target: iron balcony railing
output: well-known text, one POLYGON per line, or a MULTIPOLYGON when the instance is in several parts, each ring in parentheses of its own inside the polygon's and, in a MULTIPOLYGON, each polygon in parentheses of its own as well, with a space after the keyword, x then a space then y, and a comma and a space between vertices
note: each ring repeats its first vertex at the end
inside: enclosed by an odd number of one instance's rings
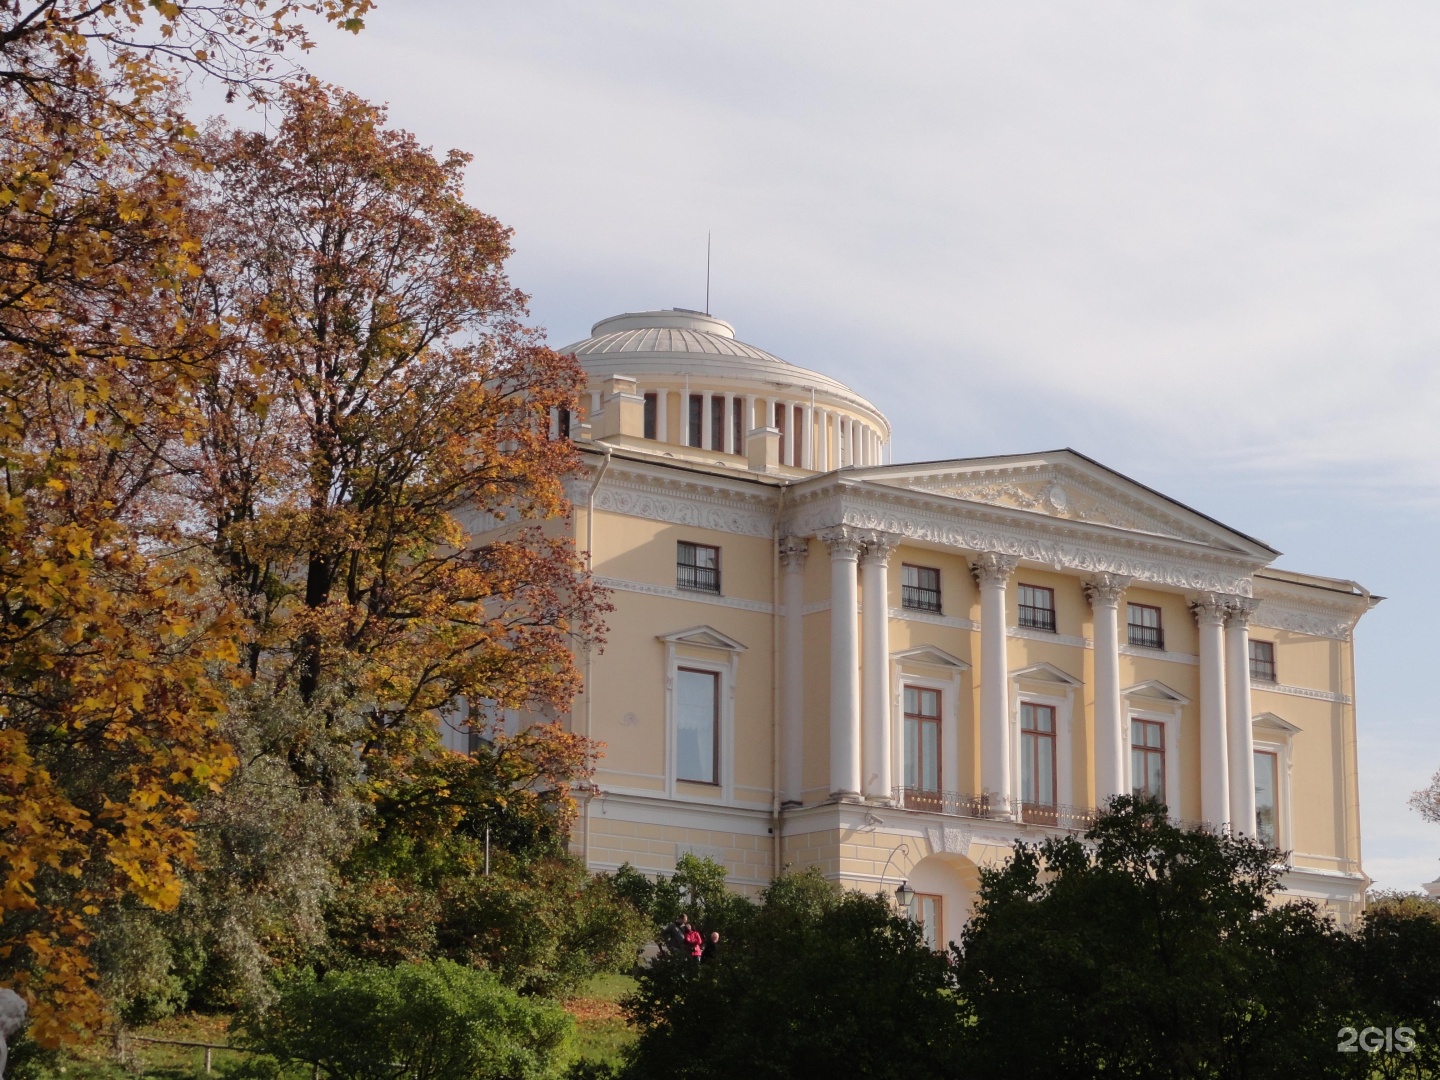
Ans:
MULTIPOLYGON (((1046 826, 1072 832, 1085 832, 1094 825, 1100 812, 1097 808, 1057 804, 1042 804, 1028 803, 1017 799, 1001 800, 989 795, 974 795, 900 787, 893 790, 894 803, 904 809, 941 815, 993 820, 1009 820, 1032 825, 1046 826)), ((1171 817, 1172 824, 1187 831, 1219 832, 1212 823, 1177 819, 1171 817)))
POLYGON ((1159 627, 1154 627, 1137 624, 1128 624, 1128 640, 1130 645, 1158 649, 1164 649, 1163 630, 1159 627))
POLYGON ((1056 632, 1055 611, 1051 608, 1046 608, 1032 605, 1020 604, 1018 608, 1018 625, 1023 628, 1036 629, 1049 632, 1056 632))
POLYGON ((938 613, 942 611, 940 590, 910 585, 902 585, 902 606, 906 609, 938 613))
POLYGON ((1097 811, 1093 808, 1053 804, 1026 803, 1016 799, 1002 800, 987 794, 965 794, 900 787, 893 792, 896 803, 906 809, 951 816, 996 820, 1009 820, 1079 832, 1089 829, 1095 823, 1097 811))
POLYGON ((680 562, 677 566, 677 587, 686 589, 716 593, 720 593, 720 572, 718 568, 699 566, 680 562))

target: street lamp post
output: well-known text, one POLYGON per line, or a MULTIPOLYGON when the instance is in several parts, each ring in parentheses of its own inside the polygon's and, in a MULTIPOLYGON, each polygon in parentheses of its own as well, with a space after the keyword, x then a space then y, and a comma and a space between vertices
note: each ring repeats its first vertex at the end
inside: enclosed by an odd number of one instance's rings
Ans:
MULTIPOLYGON (((907 880, 902 879, 894 894, 896 902, 902 912, 908 916, 915 892, 908 884, 907 880)), ((886 882, 886 875, 896 854, 903 852, 908 859, 908 846, 902 843, 892 850, 880 875, 882 887, 886 882)))

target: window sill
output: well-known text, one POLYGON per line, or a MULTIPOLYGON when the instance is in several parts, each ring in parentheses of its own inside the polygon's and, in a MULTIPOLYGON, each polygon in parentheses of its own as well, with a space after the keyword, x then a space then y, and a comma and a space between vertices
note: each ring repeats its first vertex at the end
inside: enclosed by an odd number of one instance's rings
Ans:
POLYGON ((692 586, 677 584, 676 588, 680 591, 697 593, 706 595, 721 596, 722 594, 721 589, 710 589, 692 586))

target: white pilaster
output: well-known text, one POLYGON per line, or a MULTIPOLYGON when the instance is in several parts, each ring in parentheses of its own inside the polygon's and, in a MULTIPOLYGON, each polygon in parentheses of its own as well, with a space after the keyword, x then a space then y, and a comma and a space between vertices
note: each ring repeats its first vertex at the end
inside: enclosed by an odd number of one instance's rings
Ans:
POLYGON ((1124 794, 1124 756, 1127 744, 1120 691, 1118 603, 1130 579, 1103 573, 1083 586, 1093 611, 1095 795, 1097 806, 1104 807, 1113 796, 1124 794))
POLYGON ((1012 756, 1009 681, 1005 622, 1006 586, 1017 565, 1016 558, 986 551, 978 556, 971 567, 981 595, 980 719, 981 729, 981 790, 990 797, 992 816, 1007 817, 1012 815, 1011 792, 1012 756))
POLYGON ((1201 754, 1201 818, 1215 830, 1222 830, 1230 819, 1224 659, 1224 624, 1227 612, 1226 599, 1212 594, 1205 594, 1191 604, 1198 626, 1199 636, 1201 754))
POLYGON ((1257 606, 1255 601, 1238 597, 1229 604, 1225 635, 1226 709, 1228 728, 1230 822, 1234 832, 1254 837, 1256 824, 1253 729, 1249 663, 1248 621, 1257 606))
POLYGON ((656 440, 663 443, 668 441, 668 390, 658 389, 656 393, 656 440))
POLYGON ((862 614, 862 671, 863 675, 862 738, 863 793, 868 800, 888 801, 892 796, 889 618, 888 595, 888 562, 897 544, 897 537, 881 532, 872 532, 866 536, 861 562, 862 614))
POLYGON ((781 540, 780 553, 783 571, 783 595, 784 613, 782 671, 782 801, 799 805, 803 801, 804 643, 803 607, 804 597, 804 569, 809 550, 808 540, 800 537, 787 537, 781 540))
POLYGON ((827 465, 827 471, 832 471, 841 467, 840 446, 840 426, 842 419, 838 413, 833 412, 829 413, 829 447, 827 465))
POLYGON ((830 721, 830 783, 832 799, 858 799, 861 789, 860 702, 860 662, 858 628, 858 599, 857 562, 861 546, 861 534, 844 526, 824 531, 820 537, 828 544, 831 560, 830 721))

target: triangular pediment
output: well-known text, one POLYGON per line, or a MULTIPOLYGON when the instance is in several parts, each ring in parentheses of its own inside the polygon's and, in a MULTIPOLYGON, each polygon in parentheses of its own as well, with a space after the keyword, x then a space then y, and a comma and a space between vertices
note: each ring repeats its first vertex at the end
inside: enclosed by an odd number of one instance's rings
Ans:
POLYGON ((1302 729, 1286 720, 1276 714, 1267 711, 1255 715, 1252 719, 1252 729, 1266 731, 1289 736, 1300 732, 1302 729))
POLYGON ((1043 662, 1010 672, 1011 680, 1024 681, 1034 683, 1047 683, 1077 688, 1083 684, 1080 680, 1049 663, 1043 662))
POLYGON ((1155 701, 1174 706, 1188 705, 1191 699, 1158 680, 1147 680, 1122 690, 1122 696, 1139 700, 1155 701))
POLYGON ((747 647, 735 639, 708 625, 701 625, 658 636, 660 640, 670 644, 678 644, 719 649, 734 652, 745 652, 747 647))
POLYGON ((892 659, 901 662, 920 663, 953 668, 963 671, 969 669, 969 663, 937 647, 925 645, 892 653, 892 659))
POLYGON ((952 460, 862 469, 857 478, 865 482, 1037 514, 1061 520, 1079 522, 1199 544, 1271 560, 1277 553, 1266 545, 1077 452, 1067 449, 1033 454, 952 460))

